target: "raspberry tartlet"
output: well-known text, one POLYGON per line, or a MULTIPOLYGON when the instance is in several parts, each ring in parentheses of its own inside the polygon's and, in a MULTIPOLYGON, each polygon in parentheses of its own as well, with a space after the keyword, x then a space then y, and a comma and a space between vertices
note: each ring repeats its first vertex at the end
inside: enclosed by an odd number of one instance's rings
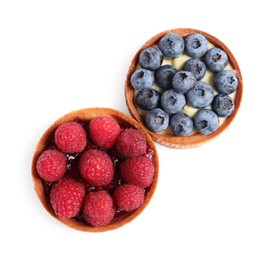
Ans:
POLYGON ((238 112, 241 102, 243 90, 243 82, 240 68, 233 54, 223 42, 208 33, 196 29, 178 28, 159 33, 146 42, 136 53, 129 67, 125 84, 125 96, 128 109, 131 115, 146 128, 153 140, 163 145, 173 148, 189 148, 199 146, 213 139, 223 132, 231 123, 238 112))
POLYGON ((150 201, 155 191, 158 179, 159 163, 158 154, 154 142, 144 127, 134 119, 119 111, 107 108, 88 108, 70 112, 52 124, 44 133, 37 144, 32 163, 32 176, 34 183, 34 187, 39 199, 46 210, 59 221, 70 227, 81 231, 92 232, 102 232, 118 228, 133 220, 143 211, 150 201))

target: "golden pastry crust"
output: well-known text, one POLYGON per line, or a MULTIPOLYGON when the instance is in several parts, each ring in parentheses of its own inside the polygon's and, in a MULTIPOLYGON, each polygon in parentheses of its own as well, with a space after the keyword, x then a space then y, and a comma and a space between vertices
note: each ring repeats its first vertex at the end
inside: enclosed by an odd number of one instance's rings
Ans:
POLYGON ((92 232, 102 232, 112 230, 121 227, 134 219, 143 211, 150 201, 155 191, 158 179, 159 167, 159 159, 155 144, 150 136, 147 132, 146 129, 135 120, 129 116, 116 110, 108 108, 86 108, 68 113, 53 123, 40 138, 33 156, 32 165, 32 176, 34 184, 34 189, 39 199, 46 210, 59 221, 70 227, 81 231, 92 232), (36 171, 36 164, 39 156, 46 148, 53 135, 56 128, 62 123, 76 120, 89 121, 96 116, 110 116, 116 120, 119 124, 130 126, 140 130, 146 137, 148 145, 154 152, 154 161, 155 171, 153 183, 147 191, 144 203, 140 208, 132 212, 128 212, 117 217, 106 226, 98 227, 93 227, 86 223, 73 219, 64 220, 57 217, 54 212, 46 195, 44 189, 42 182, 36 171))
POLYGON ((125 85, 125 97, 127 106, 130 114, 146 128, 145 124, 135 105, 135 101, 134 90, 130 82, 131 75, 135 71, 138 64, 139 55, 143 49, 157 44, 162 37, 168 33, 175 33, 185 38, 190 35, 195 33, 199 33, 203 35, 207 38, 209 42, 218 47, 224 50, 227 54, 231 65, 238 78, 239 82, 237 92, 234 100, 235 104, 235 109, 231 116, 227 118, 223 124, 213 133, 209 135, 204 135, 197 133, 193 135, 185 137, 177 136, 173 135, 170 131, 166 131, 163 133, 159 133, 153 132, 147 129, 153 140, 159 143, 168 147, 175 148, 190 148, 199 146, 213 139, 224 131, 231 123, 235 117, 239 109, 241 102, 243 91, 243 81, 241 73, 240 68, 234 56, 225 44, 215 37, 205 32, 199 30, 186 28, 178 28, 175 29, 164 31, 158 34, 153 37, 142 46, 135 55, 129 67, 126 78, 125 85))

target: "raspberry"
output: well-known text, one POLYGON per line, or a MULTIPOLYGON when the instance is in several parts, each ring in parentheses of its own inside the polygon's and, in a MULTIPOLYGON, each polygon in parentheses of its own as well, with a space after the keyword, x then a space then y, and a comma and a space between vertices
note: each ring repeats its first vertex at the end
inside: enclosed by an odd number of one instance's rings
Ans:
POLYGON ((100 191, 96 192, 90 192, 87 196, 85 200, 83 211, 83 215, 85 220, 90 224, 96 227, 99 226, 103 226, 108 224, 114 217, 116 211, 112 197, 105 191, 100 191))
POLYGON ((144 202, 145 195, 144 194, 144 190, 140 187, 135 185, 127 184, 123 184, 125 185, 119 187, 114 193, 114 199, 117 206, 120 210, 127 211, 131 211, 136 209, 140 207, 144 202))
POLYGON ((58 180, 62 177, 63 177, 66 171, 66 157, 62 152, 52 149, 50 150, 45 150, 40 156, 37 161, 36 167, 37 171, 37 172, 41 178, 47 181, 53 182, 58 180))
POLYGON ((114 175, 114 165, 111 159, 106 152, 99 150, 95 149, 91 149, 87 151, 81 156, 79 163, 79 170, 83 178, 90 184, 96 186, 101 186, 106 185, 113 179, 114 175))
POLYGON ((91 120, 89 124, 89 131, 90 137, 94 144, 98 146, 103 148, 108 149, 112 148, 115 144, 118 137, 121 131, 121 129, 119 125, 112 117, 108 116, 100 116, 91 120))
POLYGON ((139 156, 145 153, 146 151, 147 145, 146 138, 142 132, 136 129, 130 128, 128 128, 123 130, 117 140, 116 145, 116 149, 119 155, 126 158, 139 156))
POLYGON ((71 178, 63 178, 53 185, 50 194, 50 201, 55 213, 59 218, 66 219, 72 218, 76 216, 80 212, 85 196, 85 190, 84 186, 80 183, 71 178))
POLYGON ((58 148, 62 151, 68 153, 75 153, 83 151, 87 143, 86 134, 85 130, 84 129, 81 124, 74 122, 67 122, 69 123, 64 123, 62 124, 56 129, 55 134, 55 142, 58 148))
POLYGON ((124 179, 127 183, 132 184, 145 188, 151 185, 153 180, 154 172, 154 166, 151 160, 144 156, 130 158, 121 163, 121 174, 124 179))

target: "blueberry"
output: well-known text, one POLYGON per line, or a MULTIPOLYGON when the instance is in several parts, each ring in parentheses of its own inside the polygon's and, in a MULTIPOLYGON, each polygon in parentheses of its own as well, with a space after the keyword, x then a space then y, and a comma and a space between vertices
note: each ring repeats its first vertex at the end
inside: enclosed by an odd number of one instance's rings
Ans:
POLYGON ((195 86, 196 86, 197 81, 192 73, 187 71, 178 71, 174 76, 172 82, 173 88, 179 92, 180 93, 184 94, 191 88, 195 86))
POLYGON ((159 48, 155 47, 150 47, 145 49, 140 53, 139 58, 139 62, 142 67, 146 69, 152 70, 156 70, 157 69, 161 66, 163 59, 163 55, 159 48))
POLYGON ((166 112, 159 108, 155 108, 155 109, 149 111, 146 115, 146 124, 148 128, 149 129, 154 132, 159 132, 163 131, 168 128, 169 122, 169 117, 167 113, 166 112))
POLYGON ((202 108, 206 107, 211 104, 212 101, 214 97, 214 93, 212 87, 208 84, 207 83, 202 81, 198 81, 195 87, 191 88, 186 94, 186 99, 188 104, 193 107, 198 108, 202 108))
POLYGON ((172 81, 173 77, 178 70, 174 67, 170 65, 163 65, 158 69, 156 70, 155 75, 155 80, 157 84, 161 87, 165 89, 168 89, 172 87, 172 81))
POLYGON ((152 87, 154 83, 154 74, 152 71, 145 69, 139 69, 134 72, 131 77, 131 84, 133 87, 133 88, 137 90, 148 89, 152 88, 152 87))
POLYGON ((175 135, 182 136, 187 136, 192 132, 193 128, 193 121, 189 116, 182 112, 178 112, 171 117, 170 122, 170 128, 175 135))
POLYGON ((184 50, 184 41, 182 37, 177 34, 172 33, 168 33, 170 34, 167 34, 160 39, 158 46, 159 48, 162 52, 165 57, 172 59, 176 58, 182 54, 184 50))
POLYGON ((232 70, 224 70, 219 72, 215 75, 214 85, 216 89, 219 93, 230 94, 234 92, 237 89, 238 85, 238 79, 232 70))
POLYGON ((221 117, 227 117, 231 115, 234 110, 235 107, 234 102, 232 98, 226 94, 219 94, 214 97, 212 104, 212 109, 221 117))
POLYGON ((198 33, 190 35, 186 38, 185 43, 186 53, 187 51, 188 55, 194 58, 197 58, 202 56, 207 52, 208 48, 208 42, 206 38, 202 35, 198 33))
POLYGON ((150 110, 156 108, 160 102, 160 95, 156 90, 152 89, 147 89, 139 91, 136 97, 136 102, 139 107, 145 110, 150 110))
POLYGON ((186 103, 185 97, 183 94, 179 93, 174 89, 170 89, 163 92, 163 94, 161 96, 161 105, 164 110, 168 113, 173 114, 178 112, 182 110, 186 103))
POLYGON ((204 61, 208 69, 212 71, 213 72, 217 72, 222 70, 227 66, 228 62, 228 56, 222 49, 215 47, 207 51, 204 56, 204 61))
POLYGON ((219 125, 219 119, 216 113, 211 110, 207 109, 201 109, 194 115, 193 122, 194 120, 194 125, 198 132, 204 135, 208 135, 216 131, 219 125))
POLYGON ((183 67, 183 70, 188 71, 192 73, 196 79, 196 80, 200 80, 205 76, 206 72, 206 65, 201 61, 197 59, 190 59, 186 61, 183 67))

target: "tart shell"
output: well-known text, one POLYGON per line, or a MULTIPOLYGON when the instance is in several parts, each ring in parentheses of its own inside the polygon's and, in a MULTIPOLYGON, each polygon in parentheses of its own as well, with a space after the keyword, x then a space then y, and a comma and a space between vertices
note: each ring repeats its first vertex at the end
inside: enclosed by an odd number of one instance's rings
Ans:
POLYGON ((34 189, 39 199, 44 207, 54 218, 71 228, 87 232, 102 232, 116 229, 128 223, 137 217, 146 207, 150 201, 155 191, 158 179, 159 167, 159 159, 155 144, 145 128, 135 120, 129 116, 119 111, 108 108, 86 108, 68 113, 53 123, 45 132, 40 139, 35 150, 32 161, 32 177, 34 184, 34 189), (129 126, 140 130, 146 137, 148 146, 154 151, 154 160, 155 172, 153 182, 149 189, 146 192, 145 202, 135 211, 125 213, 120 216, 114 218, 108 225, 100 227, 95 227, 91 226, 85 222, 74 219, 63 220, 56 216, 46 195, 41 179, 37 173, 36 166, 37 161, 41 153, 45 150, 53 135, 56 128, 62 123, 76 120, 89 121, 96 116, 110 116, 120 124, 129 126))
POLYGON ((213 139, 223 132, 231 123, 234 119, 240 107, 243 91, 243 81, 241 72, 238 64, 233 54, 225 44, 215 37, 205 32, 199 30, 187 28, 177 28, 175 29, 167 30, 157 34, 144 44, 138 51, 133 58, 130 65, 126 76, 125 87, 125 94, 126 104, 131 115, 139 122, 145 127, 151 136, 153 140, 165 146, 173 148, 190 148, 199 146, 213 139), (231 65, 237 77, 239 82, 236 95, 234 100, 235 104, 235 109, 231 116, 227 118, 223 124, 213 133, 209 135, 204 135, 197 133, 190 136, 185 137, 177 136, 173 135, 170 131, 167 131, 160 133, 153 132, 147 129, 145 123, 138 111, 135 104, 135 92, 131 84, 130 79, 132 74, 136 69, 139 63, 138 61, 141 51, 153 45, 157 45, 159 41, 162 37, 169 33, 175 33, 185 38, 190 35, 195 33, 199 33, 205 36, 209 42, 216 46, 224 50, 227 54, 231 65))

